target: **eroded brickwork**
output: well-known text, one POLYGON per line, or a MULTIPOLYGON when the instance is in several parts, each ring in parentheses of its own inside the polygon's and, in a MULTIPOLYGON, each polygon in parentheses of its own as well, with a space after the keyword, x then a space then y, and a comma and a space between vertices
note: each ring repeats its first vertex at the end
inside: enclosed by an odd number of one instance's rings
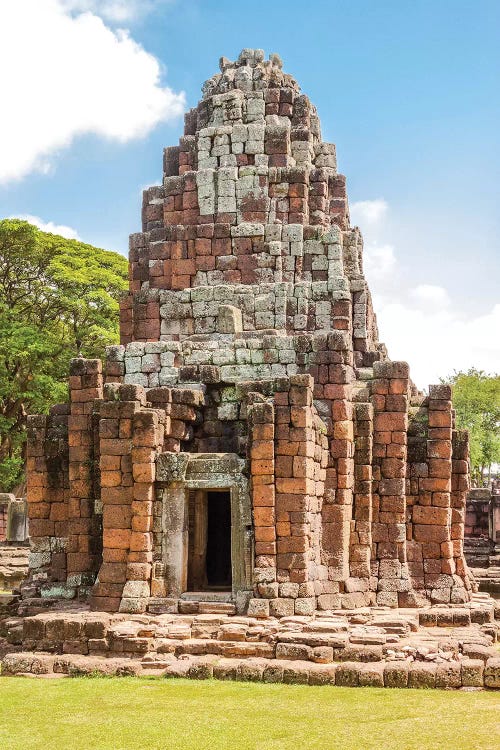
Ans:
POLYGON ((414 607, 427 602, 458 603, 470 600, 471 581, 463 556, 465 498, 468 487, 468 437, 454 430, 450 388, 431 385, 428 397, 416 390, 406 363, 390 361, 381 341, 363 268, 363 240, 359 228, 350 225, 345 177, 337 172, 334 145, 323 142, 316 110, 274 54, 266 61, 261 50, 244 50, 236 62, 221 59, 221 72, 205 83, 200 104, 187 113, 179 146, 165 149, 163 183, 144 191, 142 232, 130 237, 130 290, 121 303, 121 346, 110 347, 102 373, 100 362, 77 359, 72 363, 70 408, 30 422, 28 495, 33 543, 31 588, 49 595, 88 596, 95 610, 153 612, 244 611, 257 616, 311 615, 314 611, 369 606, 414 607))

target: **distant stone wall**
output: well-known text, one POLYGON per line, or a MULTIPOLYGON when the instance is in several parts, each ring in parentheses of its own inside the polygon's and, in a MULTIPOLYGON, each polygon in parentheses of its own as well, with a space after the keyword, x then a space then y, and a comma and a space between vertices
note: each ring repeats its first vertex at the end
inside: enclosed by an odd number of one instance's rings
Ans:
POLYGON ((0 498, 0 542, 6 541, 7 529, 7 522, 8 502, 3 502, 0 498))
POLYGON ((470 566, 487 568, 498 564, 500 557, 500 480, 494 480, 491 487, 485 488, 471 488, 467 496, 466 509, 465 544, 465 553, 470 566))
POLYGON ((0 493, 0 543, 23 543, 27 541, 28 537, 27 508, 26 501, 22 498, 16 498, 12 493, 0 493))

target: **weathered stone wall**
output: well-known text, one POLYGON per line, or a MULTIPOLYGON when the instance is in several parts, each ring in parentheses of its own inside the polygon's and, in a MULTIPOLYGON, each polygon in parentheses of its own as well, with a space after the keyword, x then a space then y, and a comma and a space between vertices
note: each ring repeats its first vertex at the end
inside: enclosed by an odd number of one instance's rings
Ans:
POLYGON ((67 576, 68 524, 69 494, 68 426, 69 407, 56 405, 48 416, 32 416, 28 418, 27 462, 27 494, 31 552, 30 559, 31 583, 43 591, 51 589, 52 585, 65 584, 67 576))

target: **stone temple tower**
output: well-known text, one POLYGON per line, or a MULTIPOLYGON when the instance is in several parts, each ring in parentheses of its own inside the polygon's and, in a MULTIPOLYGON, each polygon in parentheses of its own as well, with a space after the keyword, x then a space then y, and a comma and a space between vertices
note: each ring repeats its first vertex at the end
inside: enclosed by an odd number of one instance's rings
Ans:
POLYGON ((104 369, 98 360, 73 360, 70 381, 70 405, 54 407, 50 416, 30 418, 28 494, 32 541, 31 578, 24 596, 88 598, 95 609, 130 612, 247 611, 256 615, 311 614, 315 610, 372 605, 417 606, 426 602, 464 602, 470 598, 471 584, 463 555, 465 493, 468 488, 468 438, 454 429, 449 386, 431 386, 428 397, 416 392, 406 362, 391 362, 380 339, 364 272, 361 230, 350 225, 345 177, 337 172, 335 146, 322 141, 318 113, 276 55, 245 49, 236 62, 221 58, 220 72, 205 83, 200 104, 188 112, 179 145, 165 149, 163 184, 144 191, 141 231, 130 239, 130 291, 121 304, 121 345, 109 348, 104 369))

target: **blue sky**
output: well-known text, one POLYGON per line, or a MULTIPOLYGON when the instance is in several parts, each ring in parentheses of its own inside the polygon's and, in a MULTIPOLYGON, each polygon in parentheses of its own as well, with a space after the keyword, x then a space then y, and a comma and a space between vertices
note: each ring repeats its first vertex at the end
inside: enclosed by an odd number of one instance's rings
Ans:
POLYGON ((5 101, 10 101, 10 125, 0 125, 7 167, 0 176, 0 216, 29 215, 73 229, 85 241, 126 253, 128 234, 140 229, 140 189, 161 180, 162 147, 176 143, 182 129, 181 109, 196 105, 203 81, 217 72, 219 55, 235 59, 242 47, 256 47, 282 55, 285 70, 293 74, 319 110, 324 140, 336 142, 340 171, 346 174, 354 218, 364 231, 367 247, 367 274, 374 292, 382 333, 394 357, 415 360, 419 382, 471 364, 500 371, 499 238, 500 151, 499 146, 500 3, 496 0, 412 0, 317 0, 309 3, 281 0, 244 3, 214 0, 3 0, 0 9, 0 45, 10 72, 5 101), (38 37, 45 41, 38 54, 38 37))

